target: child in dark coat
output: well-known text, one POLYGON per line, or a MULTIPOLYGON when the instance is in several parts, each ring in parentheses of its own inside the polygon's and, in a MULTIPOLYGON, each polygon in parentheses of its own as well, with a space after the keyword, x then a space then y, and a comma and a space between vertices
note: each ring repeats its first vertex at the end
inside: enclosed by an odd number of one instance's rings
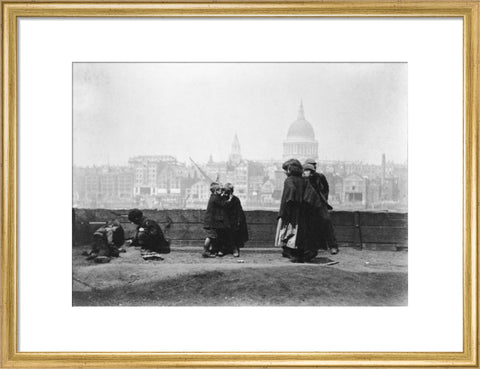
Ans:
POLYGON ((142 212, 138 209, 132 209, 128 215, 128 219, 137 226, 136 233, 132 240, 131 245, 141 247, 141 255, 146 260, 164 260, 159 254, 166 254, 170 253, 170 241, 165 238, 161 228, 157 222, 144 216, 142 212))
POLYGON ((213 182, 210 186, 211 193, 205 215, 204 224, 204 228, 206 232, 206 237, 202 257, 207 257, 224 256, 224 250, 227 242, 228 244, 230 224, 226 209, 229 205, 231 199, 222 195, 222 187, 219 183, 213 182))
POLYGON ((249 238, 245 214, 242 207, 241 202, 239 198, 233 194, 234 190, 234 186, 230 183, 226 183, 224 187, 224 192, 227 196, 231 197, 231 203, 227 210, 229 221, 231 226, 230 231, 230 235, 231 247, 229 251, 233 254, 234 257, 240 257, 240 248, 244 247, 245 243, 249 238))

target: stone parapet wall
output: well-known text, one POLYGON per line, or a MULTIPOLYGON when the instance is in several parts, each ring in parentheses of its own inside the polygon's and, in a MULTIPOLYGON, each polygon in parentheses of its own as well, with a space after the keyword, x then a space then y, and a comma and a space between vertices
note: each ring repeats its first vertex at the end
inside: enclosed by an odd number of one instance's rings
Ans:
MULTIPOLYGON (((337 237, 340 246, 382 250, 402 250, 408 247, 408 213, 380 212, 352 211, 333 211, 331 214, 337 237)), ((203 225, 204 210, 157 210, 145 209, 144 215, 158 222, 164 231, 166 237, 172 240, 172 246, 202 246, 205 237, 203 225)), ((116 219, 120 221, 126 232, 126 237, 131 237, 136 227, 128 221, 127 216, 128 210, 90 209, 73 209, 73 245, 84 245, 92 242, 92 233, 106 221, 116 219)), ((276 221, 277 212, 257 210, 255 211, 245 211, 246 215, 250 237, 246 247, 259 248, 274 247, 274 242, 277 220, 276 221)))

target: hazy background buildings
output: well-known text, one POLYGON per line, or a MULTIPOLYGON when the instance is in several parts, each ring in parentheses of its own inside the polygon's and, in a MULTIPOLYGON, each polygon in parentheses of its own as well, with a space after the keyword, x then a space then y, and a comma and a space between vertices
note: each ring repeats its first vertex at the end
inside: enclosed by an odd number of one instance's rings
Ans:
POLYGON ((335 209, 376 209, 407 210, 407 72, 405 64, 391 63, 261 63, 230 63, 105 64, 83 63, 74 65, 74 174, 73 207, 102 208, 205 208, 208 198, 210 181, 232 182, 246 209, 278 209, 285 175, 281 169, 282 161, 294 157, 303 160, 312 157, 318 160, 318 169, 326 175, 330 185, 330 201, 335 209))

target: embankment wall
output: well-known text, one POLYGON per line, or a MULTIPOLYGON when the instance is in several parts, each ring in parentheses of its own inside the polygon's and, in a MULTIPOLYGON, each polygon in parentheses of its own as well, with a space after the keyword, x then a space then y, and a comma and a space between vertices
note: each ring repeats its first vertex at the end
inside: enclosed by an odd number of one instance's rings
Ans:
MULTIPOLYGON (((331 214, 339 246, 381 250, 405 250, 408 246, 408 213, 380 212, 352 211, 333 211, 331 214)), ((144 215, 158 222, 162 228, 167 238, 172 239, 172 246, 199 246, 203 245, 205 235, 203 228, 204 210, 159 210, 145 209, 144 215)), ((128 210, 90 209, 73 209, 73 245, 84 245, 91 242, 93 232, 108 220, 116 219, 120 221, 126 232, 126 237, 132 237, 136 227, 127 220, 128 210)), ((257 210, 259 211, 246 211, 246 215, 250 238, 246 248, 273 247, 277 221, 277 212, 257 210)))

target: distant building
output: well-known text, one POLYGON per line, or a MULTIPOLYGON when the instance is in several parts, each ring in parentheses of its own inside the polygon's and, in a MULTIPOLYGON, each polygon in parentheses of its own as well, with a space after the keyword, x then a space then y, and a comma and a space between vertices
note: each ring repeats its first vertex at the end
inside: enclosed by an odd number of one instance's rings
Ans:
POLYGON ((248 178, 249 174, 248 169, 248 162, 242 158, 240 144, 236 134, 233 141, 228 162, 214 162, 211 156, 204 170, 207 176, 206 180, 218 181, 224 184, 228 182, 233 184, 235 189, 235 195, 243 202, 247 201, 248 185, 248 178))
POLYGON ((331 204, 339 204, 343 202, 343 178, 337 174, 331 173, 332 172, 324 173, 326 177, 329 187, 329 191, 328 202, 331 204))
POLYGON ((367 184, 367 179, 356 173, 352 173, 343 179, 343 204, 364 205, 366 204, 367 184))
POLYGON ((129 167, 109 166, 95 166, 91 167, 73 167, 73 194, 74 206, 78 207, 95 208, 115 208, 128 207, 132 205, 134 201, 133 196, 133 172, 129 167))
POLYGON ((262 203, 269 204, 274 202, 275 200, 274 196, 275 190, 275 185, 272 180, 267 180, 261 187, 260 191, 261 199, 262 203))
POLYGON ((204 208, 206 205, 210 196, 210 184, 206 179, 201 179, 196 182, 187 189, 187 194, 185 204, 185 208, 204 208))
MULTIPOLYGON (((281 167, 282 161, 273 159, 265 160, 247 160, 242 156, 239 138, 235 133, 227 161, 216 161, 210 156, 208 162, 200 165, 190 159, 193 165, 178 162, 175 157, 168 155, 158 155, 138 156, 130 158, 127 166, 113 166, 73 167, 73 207, 125 209, 130 207, 167 209, 206 208, 210 193, 210 182, 232 183, 245 210, 266 209, 277 211, 279 207, 286 175, 281 167)), ((317 170, 325 174, 329 185, 329 203, 337 210, 348 210, 367 209, 408 211, 408 164, 395 164, 383 155, 379 164, 369 164, 358 161, 335 161, 317 160, 317 170)), ((311 124, 304 119, 303 104, 301 104, 298 118, 290 127, 284 146, 284 159, 295 157, 301 160, 318 157, 318 146, 311 124)))
POLYGON ((236 196, 243 202, 247 201, 248 181, 248 166, 247 162, 242 160, 240 163, 235 166, 228 166, 228 169, 226 173, 226 177, 225 182, 231 182, 234 186, 234 191, 236 196))
POLYGON ((318 159, 318 142, 315 138, 314 130, 311 124, 305 119, 304 112, 303 103, 301 103, 299 109, 297 120, 292 123, 289 128, 286 139, 283 144, 283 160, 287 160, 293 158, 299 159, 302 163, 308 158, 318 159))
POLYGON ((366 207, 369 208, 375 209, 381 201, 381 181, 378 177, 374 179, 369 179, 367 183, 367 202, 366 207))
POLYGON ((133 168, 134 176, 134 185, 133 192, 136 199, 148 207, 163 208, 182 208, 186 194, 185 179, 189 177, 190 172, 184 163, 179 163, 174 157, 166 155, 160 155, 158 156, 140 156, 129 158, 129 165, 133 168))
POLYGON ((248 161, 248 199, 256 201, 260 199, 260 191, 262 186, 266 179, 266 170, 265 166, 258 162, 254 161, 248 161))
POLYGON ((240 145, 237 134, 235 134, 233 143, 232 144, 231 152, 229 156, 229 161, 233 166, 240 164, 242 160, 241 150, 240 145))
POLYGON ((159 175, 167 165, 176 163, 175 158, 170 156, 137 156, 129 159, 129 165, 133 168, 135 176, 134 181, 134 195, 139 196, 152 196, 157 194, 157 191, 161 192, 159 180, 159 175))
POLYGON ((134 175, 133 171, 129 168, 124 168, 118 171, 117 180, 117 194, 118 198, 123 199, 127 199, 129 200, 133 198, 134 175))

